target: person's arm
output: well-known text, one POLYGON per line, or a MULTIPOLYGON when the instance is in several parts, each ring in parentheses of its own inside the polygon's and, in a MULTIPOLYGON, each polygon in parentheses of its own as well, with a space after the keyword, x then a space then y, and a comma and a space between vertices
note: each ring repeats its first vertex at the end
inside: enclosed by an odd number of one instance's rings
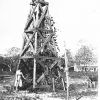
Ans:
POLYGON ((24 79, 26 79, 23 74, 22 72, 21 74, 24 79))

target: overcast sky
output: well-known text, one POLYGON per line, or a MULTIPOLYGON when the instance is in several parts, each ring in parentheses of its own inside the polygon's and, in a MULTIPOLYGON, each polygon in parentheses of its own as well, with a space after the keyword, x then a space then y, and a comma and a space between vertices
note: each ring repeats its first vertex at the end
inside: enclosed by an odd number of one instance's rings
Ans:
MULTIPOLYGON (((58 44, 60 48, 61 52, 63 52, 64 41, 66 41, 66 48, 71 49, 72 52, 76 51, 80 46, 81 45, 86 44, 93 47, 97 49, 99 45, 100 41, 100 36, 99 38, 100 30, 100 5, 99 0, 45 0, 49 2, 49 11, 50 15, 54 18, 54 20, 56 23, 56 27, 58 30, 57 34, 58 36, 58 44)), ((29 5, 31 0, 0 0, 0 53, 5 53, 5 49, 6 50, 8 49, 6 48, 17 47, 21 48, 22 44, 22 35, 24 30, 25 22, 26 24, 28 14, 30 9, 30 5, 29 5)))

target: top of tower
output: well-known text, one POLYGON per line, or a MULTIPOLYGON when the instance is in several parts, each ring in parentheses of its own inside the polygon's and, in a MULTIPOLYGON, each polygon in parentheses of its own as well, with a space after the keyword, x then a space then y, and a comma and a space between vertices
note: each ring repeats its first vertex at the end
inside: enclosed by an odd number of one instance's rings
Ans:
POLYGON ((38 2, 39 3, 43 6, 50 4, 47 2, 44 1, 46 0, 32 0, 31 5, 35 6, 38 2))

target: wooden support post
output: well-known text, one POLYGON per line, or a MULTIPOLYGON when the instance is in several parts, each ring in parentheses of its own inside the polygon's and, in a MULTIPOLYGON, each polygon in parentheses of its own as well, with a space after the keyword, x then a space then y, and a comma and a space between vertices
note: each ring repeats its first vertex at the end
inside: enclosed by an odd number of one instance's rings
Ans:
POLYGON ((36 79, 36 59, 34 57, 34 62, 33 75, 33 90, 35 87, 35 85, 36 81, 35 83, 36 79))
POLYGON ((52 80, 53 84, 53 92, 55 92, 55 82, 53 81, 55 81, 53 76, 52 80))
MULTIPOLYGON (((36 59, 34 57, 34 62, 33 75, 33 90, 35 88, 36 82, 36 59)), ((35 53, 36 55, 37 47, 37 31, 35 34, 35 53)))
POLYGON ((69 100, 69 88, 68 90, 69 86, 69 82, 68 71, 68 61, 66 53, 66 45, 64 41, 65 53, 65 67, 66 77, 67 85, 66 83, 67 87, 66 85, 67 91, 67 98, 65 99, 69 100))
POLYGON ((64 90, 65 92, 66 89, 65 88, 64 79, 62 77, 62 82, 64 90))

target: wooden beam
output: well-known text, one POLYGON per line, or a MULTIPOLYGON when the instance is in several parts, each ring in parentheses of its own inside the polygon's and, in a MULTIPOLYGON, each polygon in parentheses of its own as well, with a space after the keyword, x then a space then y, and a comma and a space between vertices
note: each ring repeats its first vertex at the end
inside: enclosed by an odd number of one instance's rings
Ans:
POLYGON ((54 34, 55 33, 51 33, 49 37, 48 35, 48 37, 43 44, 41 48, 39 48, 36 54, 38 54, 41 50, 41 49, 45 48, 44 47, 47 43, 48 42, 49 42, 51 38, 54 34))
POLYGON ((23 32, 23 40, 22 49, 21 49, 22 51, 25 45, 25 34, 23 32))
MULTIPOLYGON (((55 55, 56 56, 57 56, 57 52, 54 52, 56 51, 55 48, 56 47, 53 47, 50 43, 48 44, 47 44, 50 49, 51 50, 53 50, 52 51, 55 55), (54 48, 54 50, 53 49, 54 48)), ((45 39, 38 30, 38 33, 43 40, 44 42, 45 40, 45 39)))
POLYGON ((31 55, 33 56, 22 56, 18 59, 31 59, 35 58, 35 55, 31 55))
POLYGON ((32 28, 34 29, 28 29, 23 32, 27 33, 33 33, 33 31, 36 31, 36 28, 32 28))
POLYGON ((68 73, 69 75, 68 70, 68 61, 66 53, 66 44, 64 42, 65 52, 65 70, 66 74, 67 86, 66 85, 67 91, 67 100, 69 100, 69 78, 68 73))
POLYGON ((35 6, 34 9, 31 10, 33 10, 31 14, 30 12, 30 17, 27 22, 24 30, 27 30, 31 23, 32 23, 33 19, 33 17, 32 17, 35 10, 37 6, 35 6))
POLYGON ((28 41, 21 53, 20 55, 22 56, 24 53, 30 42, 33 38, 34 36, 34 32, 33 34, 29 40, 28 41))
POLYGON ((40 6, 39 6, 42 12, 43 12, 43 9, 40 3, 40 6))
POLYGON ((44 73, 38 78, 37 83, 38 83, 43 79, 45 75, 44 74, 44 73))
POLYGON ((40 3, 46 5, 50 4, 47 2, 38 0, 37 2, 36 0, 36 3, 40 3))
POLYGON ((54 61, 50 68, 51 70, 53 68, 56 63, 57 65, 58 60, 54 61))
POLYGON ((31 23, 32 23, 33 19, 33 17, 30 18, 30 20, 29 18, 27 22, 24 30, 27 30, 31 23))
POLYGON ((65 83, 64 84, 64 80, 65 79, 61 78, 63 86, 64 92, 66 90, 65 83))
POLYGON ((60 58, 55 57, 51 57, 41 56, 37 56, 37 58, 41 58, 41 60, 50 59, 54 60, 58 60, 60 58))
POLYGON ((32 12, 30 13, 30 17, 33 17, 34 12, 37 6, 37 4, 33 9, 32 7, 32 12))
POLYGON ((38 22, 36 26, 34 26, 38 28, 39 27, 41 22, 43 19, 45 15, 47 10, 48 10, 48 6, 47 5, 44 11, 41 16, 41 17, 38 22))
POLYGON ((55 80, 53 76, 52 80, 53 86, 53 92, 55 92, 55 80))
POLYGON ((37 29, 37 31, 39 35, 42 39, 44 42, 45 40, 45 39, 39 31, 37 29))
MULTIPOLYGON (((34 62, 33 75, 33 90, 35 88, 36 84, 36 59, 34 57, 34 62)), ((37 31, 35 34, 35 55, 37 51, 37 31)))
MULTIPOLYGON (((50 43, 48 44, 47 44, 50 49, 50 51, 51 49, 53 53, 57 56, 57 52, 54 51, 57 51, 55 47, 56 46, 54 42, 54 39, 53 41, 53 47, 50 43), (53 49, 54 49, 54 50, 53 51, 53 49)), ((38 32, 38 33, 43 40, 44 42, 45 40, 45 38, 43 37, 39 31, 38 32)), ((52 37, 52 39, 53 39, 53 38, 52 37)))
MULTIPOLYGON (((33 51, 34 54, 35 51, 31 42, 29 44, 31 47, 33 51)), ((29 40, 29 39, 27 35, 26 34, 25 32, 25 36, 27 40, 28 42, 29 40)))
POLYGON ((33 55, 31 56, 22 56, 18 59, 33 59, 31 58, 41 59, 42 61, 47 59, 58 60, 61 58, 54 57, 50 57, 42 56, 33 55))
POLYGON ((47 32, 53 33, 53 30, 52 29, 48 29, 36 28, 37 30, 47 32))
POLYGON ((24 48, 23 51, 22 55, 19 56, 23 56, 25 52, 29 49, 29 44, 26 48, 25 46, 25 50, 24 48))

